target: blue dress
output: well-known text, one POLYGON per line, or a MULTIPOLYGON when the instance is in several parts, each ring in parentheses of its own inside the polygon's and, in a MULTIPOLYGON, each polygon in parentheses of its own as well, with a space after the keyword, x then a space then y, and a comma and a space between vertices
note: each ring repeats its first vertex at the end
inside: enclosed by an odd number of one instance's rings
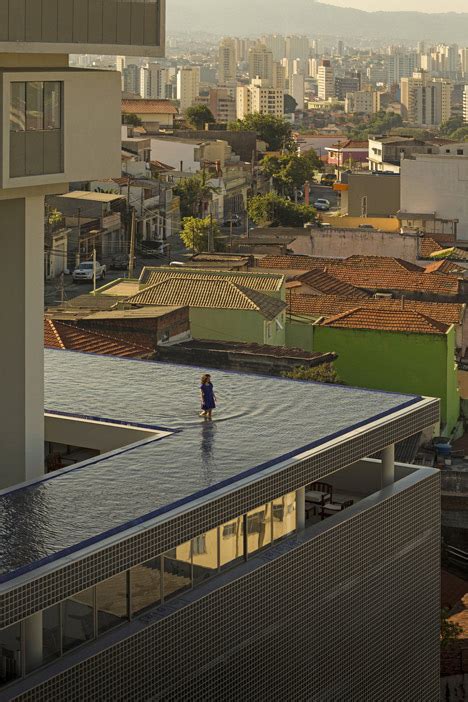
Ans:
POLYGON ((213 410, 216 406, 214 396, 213 384, 211 383, 201 385, 200 389, 202 393, 203 400, 201 409, 204 411, 213 410))

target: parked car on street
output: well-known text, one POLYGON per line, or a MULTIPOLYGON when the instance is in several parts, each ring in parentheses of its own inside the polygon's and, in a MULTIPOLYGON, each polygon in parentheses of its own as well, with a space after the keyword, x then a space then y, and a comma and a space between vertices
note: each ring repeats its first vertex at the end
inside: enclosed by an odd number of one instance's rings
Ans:
POLYGON ((330 210, 331 204, 330 206, 330 201, 324 198, 320 198, 315 201, 314 206, 316 210, 321 211, 326 211, 330 210))
MULTIPOLYGON (((74 281, 78 282, 82 281, 85 282, 89 281, 93 281, 94 274, 93 261, 89 262, 81 262, 77 268, 73 272, 72 277, 74 281)), ((100 264, 97 260, 95 264, 96 268, 96 278, 101 280, 105 278, 106 274, 106 266, 100 264)))
POLYGON ((129 265, 129 256, 125 254, 119 253, 121 254, 115 254, 112 258, 110 266, 111 270, 127 270, 129 265))

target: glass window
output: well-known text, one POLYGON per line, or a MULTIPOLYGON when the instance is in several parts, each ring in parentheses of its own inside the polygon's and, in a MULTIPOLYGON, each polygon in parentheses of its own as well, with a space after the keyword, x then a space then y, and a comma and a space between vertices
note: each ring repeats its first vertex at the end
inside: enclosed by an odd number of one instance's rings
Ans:
POLYGON ((25 131, 26 125, 26 118, 25 114, 26 104, 26 84, 24 83, 16 82, 11 84, 11 94, 10 117, 10 131, 15 132, 20 132, 25 131))
POLYGON ((44 83, 44 130, 56 130, 61 128, 61 83, 49 81, 44 83))
POLYGON ((296 530, 296 493, 292 492, 273 501, 272 506, 273 528, 273 540, 280 539, 296 530))
POLYGON ((218 529, 216 528, 192 540, 193 579, 195 585, 196 585, 216 574, 218 567, 218 529))
POLYGON ((118 574, 107 580, 96 585, 96 600, 98 623, 98 635, 103 633, 128 619, 128 604, 127 573, 123 572, 118 574))
POLYGON ((248 554, 252 553, 262 548, 271 543, 272 537, 271 503, 268 504, 251 511, 247 515, 247 538, 248 554))
POLYGON ((163 560, 164 599, 166 600, 191 588, 192 582, 191 547, 191 542, 187 542, 165 553, 163 560))
POLYGON ((10 626, 0 631, 0 685, 3 685, 21 676, 21 631, 19 623, 10 626))
POLYGON ((131 571, 131 592, 132 614, 137 615, 161 603, 161 559, 159 556, 135 567, 131 571))
POLYGON ((220 527, 220 566, 224 567, 228 565, 232 565, 239 560, 244 560, 244 542, 243 525, 244 517, 240 516, 239 518, 227 523, 220 527))
POLYGON ((80 645, 85 642, 93 639, 95 635, 94 628, 94 588, 90 588, 66 600, 62 604, 63 650, 66 651, 80 645))
POLYGON ((25 619, 26 655, 26 672, 28 673, 39 667, 48 663, 59 657, 60 657, 61 651, 60 604, 57 604, 33 616, 32 621, 25 619), (34 630, 36 626, 42 626, 42 653, 38 655, 33 643, 32 648, 28 648, 28 636, 34 636, 34 630), (38 621, 33 621, 36 616, 40 617, 38 621))
POLYGON ((29 131, 34 131, 43 130, 44 126, 44 112, 43 89, 43 82, 36 81, 26 83, 26 129, 29 131))

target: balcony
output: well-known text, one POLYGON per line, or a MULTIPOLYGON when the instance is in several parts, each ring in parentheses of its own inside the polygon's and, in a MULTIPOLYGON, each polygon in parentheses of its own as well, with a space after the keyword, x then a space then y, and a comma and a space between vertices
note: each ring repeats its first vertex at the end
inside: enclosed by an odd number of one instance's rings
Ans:
POLYGON ((7 69, 0 71, 0 93, 4 108, 3 113, 7 124, 2 133, 0 148, 5 155, 0 180, 0 188, 5 190, 36 186, 46 186, 93 179, 102 179, 120 175, 120 77, 119 73, 66 69, 17 70, 7 69))

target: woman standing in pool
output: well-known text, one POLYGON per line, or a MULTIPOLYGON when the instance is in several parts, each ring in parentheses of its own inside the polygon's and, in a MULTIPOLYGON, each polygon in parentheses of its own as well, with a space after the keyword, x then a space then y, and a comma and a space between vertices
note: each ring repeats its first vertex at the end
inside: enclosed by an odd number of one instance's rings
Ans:
POLYGON ((208 374, 204 374, 201 379, 201 384, 200 388, 201 394, 201 405, 202 411, 199 415, 208 419, 212 419, 212 411, 216 406, 216 397, 214 393, 213 385, 211 381, 211 376, 208 374))

